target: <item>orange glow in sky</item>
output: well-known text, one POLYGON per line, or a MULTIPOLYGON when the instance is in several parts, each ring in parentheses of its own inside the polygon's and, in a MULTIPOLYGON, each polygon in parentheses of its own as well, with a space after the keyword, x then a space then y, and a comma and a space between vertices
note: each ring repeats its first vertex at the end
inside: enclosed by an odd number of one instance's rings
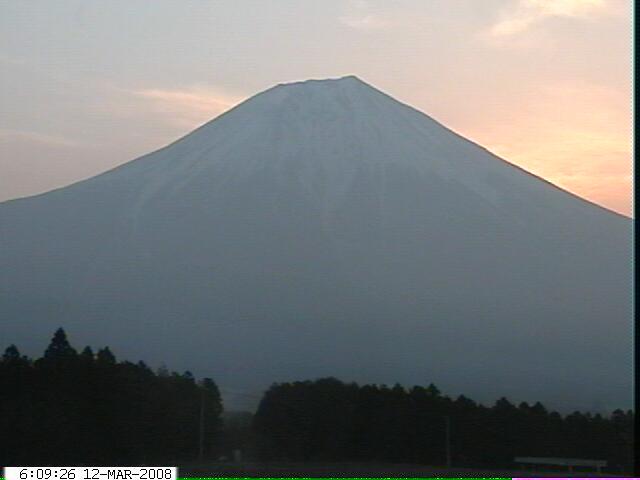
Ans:
POLYGON ((164 2, 115 0, 108 2, 61 0, 54 2, 3 2, 0 6, 0 105, 0 201, 43 192, 85 178, 164 146, 241 101, 278 83, 353 75, 429 115, 501 157, 580 196, 625 215, 632 215, 632 119, 631 104, 632 40, 632 5, 630 0, 352 0, 242 2, 237 0, 164 2))

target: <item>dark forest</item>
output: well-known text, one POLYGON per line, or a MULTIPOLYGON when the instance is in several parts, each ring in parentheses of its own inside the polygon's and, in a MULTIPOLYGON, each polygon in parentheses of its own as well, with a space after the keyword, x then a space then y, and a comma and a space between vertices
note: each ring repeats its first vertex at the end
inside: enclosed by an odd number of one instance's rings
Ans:
POLYGON ((365 461, 411 463, 476 468, 514 468, 513 459, 517 456, 599 459, 608 461, 607 471, 628 473, 633 467, 633 412, 617 410, 607 417, 597 414, 574 412, 565 416, 546 409, 541 403, 513 405, 507 398, 500 398, 489 408, 463 396, 453 399, 441 394, 436 386, 404 388, 400 385, 388 386, 346 384, 332 378, 312 381, 278 384, 271 387, 265 394, 254 418, 254 429, 258 435, 258 451, 262 458, 303 461, 365 461))
POLYGON ((200 448, 200 430, 202 425, 202 449, 208 455, 213 455, 220 426, 222 405, 218 388, 212 380, 206 378, 198 383, 188 371, 181 375, 161 369, 155 373, 143 363, 118 362, 107 346, 94 353, 88 346, 80 354, 68 343, 64 330, 58 329, 42 358, 34 361, 20 354, 14 345, 7 348, 0 363, 0 465, 134 465, 159 463, 168 464, 199 455, 200 448))
POLYGON ((118 361, 107 346, 95 352, 88 346, 79 353, 67 341, 65 331, 58 329, 42 357, 34 360, 22 355, 14 344, 7 348, 0 362, 0 464, 8 465, 106 465, 179 464, 196 460, 211 462, 230 457, 231 450, 242 449, 244 457, 267 462, 379 462, 483 468, 513 468, 515 456, 586 458, 607 460, 610 473, 630 472, 633 465, 633 412, 617 410, 608 416, 579 412, 563 415, 546 409, 541 403, 515 405, 503 397, 489 408, 461 395, 454 399, 442 394, 435 385, 413 387, 347 384, 333 378, 276 384, 266 391, 252 420, 237 423, 238 416, 230 415, 224 425, 220 393, 214 381, 208 378, 197 381, 191 373, 171 373, 164 367, 154 371, 141 362, 118 361))

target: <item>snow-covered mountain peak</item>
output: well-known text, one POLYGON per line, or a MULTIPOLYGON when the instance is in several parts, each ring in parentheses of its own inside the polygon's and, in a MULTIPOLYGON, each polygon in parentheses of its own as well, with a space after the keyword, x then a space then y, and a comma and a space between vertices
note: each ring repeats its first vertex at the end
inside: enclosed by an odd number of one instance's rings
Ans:
POLYGON ((314 79, 310 79, 299 81, 281 83, 276 86, 283 87, 302 86, 310 88, 330 88, 350 86, 356 86, 358 85, 371 87, 355 75, 348 75, 340 77, 334 78, 314 79))
POLYGON ((212 189, 231 178, 250 177, 266 169, 277 177, 291 179, 305 189, 311 189, 320 181, 326 185, 319 194, 326 205, 336 205, 348 190, 357 172, 364 169, 378 176, 385 165, 398 165, 424 173, 437 170, 438 175, 448 177, 456 175, 447 164, 461 155, 447 153, 453 144, 461 143, 464 149, 467 145, 462 139, 423 114, 397 101, 354 76, 335 79, 314 80, 278 85, 256 95, 165 148, 122 167, 113 173, 139 184, 141 204, 166 191, 175 192, 191 188, 194 182, 201 184, 205 181, 212 189))
MULTIPOLYGON (((383 100, 387 96, 355 76, 351 75, 339 78, 313 79, 295 82, 279 84, 249 99, 244 106, 258 109, 279 108, 293 108, 299 111, 314 112, 333 110, 335 115, 346 111, 356 112, 367 109, 367 105, 376 101, 373 99, 383 100)), ((372 113, 369 107, 369 114, 372 113)))
POLYGON ((123 358, 143 358, 214 377, 225 388, 258 393, 272 382, 332 376, 360 382, 413 384, 430 380, 449 392, 463 392, 485 402, 501 396, 574 409, 596 400, 616 408, 629 405, 631 352, 631 222, 591 205, 511 165, 421 113, 353 77, 282 84, 258 94, 168 146, 104 174, 53 192, 0 204, 0 313, 0 337, 35 347, 35 342, 63 324, 84 344, 103 342, 120 346, 123 358))
POLYGON ((355 180, 364 176, 376 179, 376 194, 384 205, 384 186, 389 175, 407 175, 422 177, 466 191, 488 207, 502 209, 525 191, 536 191, 545 199, 561 192, 514 167, 450 130, 423 113, 398 101, 354 76, 330 79, 302 81, 278 85, 255 95, 234 108, 170 145, 91 181, 117 177, 129 184, 136 184, 138 198, 132 211, 136 213, 155 198, 178 195, 188 190, 207 188, 214 190, 240 178, 247 179, 266 174, 280 179, 281 183, 295 186, 320 200, 326 211, 336 208, 353 188, 355 180))

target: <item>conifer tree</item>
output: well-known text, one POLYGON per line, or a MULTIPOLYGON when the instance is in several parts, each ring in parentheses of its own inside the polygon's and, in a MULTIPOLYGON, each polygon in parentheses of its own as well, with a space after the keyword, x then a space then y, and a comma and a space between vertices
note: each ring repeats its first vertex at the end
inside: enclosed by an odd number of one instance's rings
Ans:
POLYGON ((44 358, 48 360, 62 360, 75 357, 77 353, 73 347, 69 343, 65 332, 61 327, 55 332, 51 341, 44 354, 44 358))
POLYGON ((93 351, 90 346, 86 346, 82 351, 80 355, 80 358, 85 361, 93 361, 95 357, 93 351))
POLYGON ((116 365, 116 359, 114 355, 111 351, 108 346, 103 348, 98 351, 96 356, 96 360, 99 364, 106 365, 116 365))
POLYGON ((7 363, 13 363, 18 362, 21 358, 20 353, 16 346, 12 344, 8 347, 6 349, 2 357, 3 362, 7 363))

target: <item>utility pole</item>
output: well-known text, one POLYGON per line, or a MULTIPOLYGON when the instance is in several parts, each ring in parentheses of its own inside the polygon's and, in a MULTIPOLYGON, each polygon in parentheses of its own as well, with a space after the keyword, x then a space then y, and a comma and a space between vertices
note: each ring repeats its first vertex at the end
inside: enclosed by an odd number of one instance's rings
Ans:
POLYGON ((199 455, 198 453, 199 462, 201 463, 203 462, 204 446, 204 403, 205 397, 204 392, 204 388, 200 386, 201 390, 200 412, 199 419, 199 455))
POLYGON ((446 460, 446 464, 447 468, 451 468, 451 446, 450 417, 445 415, 445 442, 446 460))

